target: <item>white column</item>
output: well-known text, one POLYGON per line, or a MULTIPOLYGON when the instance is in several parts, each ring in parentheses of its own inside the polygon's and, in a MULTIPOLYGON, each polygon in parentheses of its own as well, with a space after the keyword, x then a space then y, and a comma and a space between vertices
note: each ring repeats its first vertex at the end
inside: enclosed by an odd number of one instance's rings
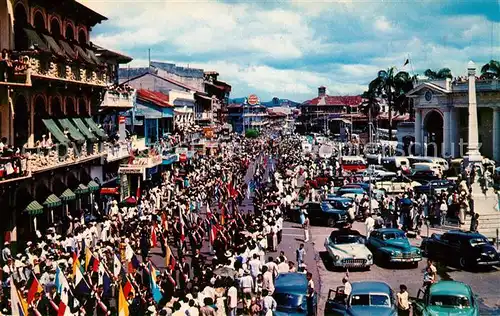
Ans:
POLYGON ((495 107, 494 109, 493 107, 493 119, 492 136, 493 145, 492 143, 493 153, 493 158, 496 162, 500 160, 500 109, 499 107, 495 107))
POLYGON ((450 140, 451 142, 450 153, 453 158, 459 156, 458 148, 459 142, 458 124, 457 109, 455 108, 450 108, 450 140))
POLYGON ((468 64, 468 77, 469 89, 468 93, 469 99, 469 116, 468 120, 469 124, 468 129, 468 149, 467 154, 469 162, 479 162, 483 159, 479 151, 478 130, 477 110, 476 89, 476 84, 475 80, 476 72, 476 66, 471 60, 468 64))
POLYGON ((451 141, 451 129, 450 131, 451 124, 450 120, 451 118, 450 111, 449 107, 444 110, 443 129, 443 135, 442 152, 442 156, 446 155, 450 155, 451 141))
POLYGON ((416 109, 415 116, 414 130, 415 142, 415 152, 417 155, 421 154, 423 146, 422 131, 422 113, 420 109, 416 109))

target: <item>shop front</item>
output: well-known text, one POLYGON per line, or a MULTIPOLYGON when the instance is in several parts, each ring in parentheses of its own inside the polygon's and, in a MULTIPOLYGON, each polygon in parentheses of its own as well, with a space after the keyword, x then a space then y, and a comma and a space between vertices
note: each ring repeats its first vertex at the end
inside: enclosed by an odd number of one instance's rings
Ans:
POLYGON ((139 198, 141 194, 141 188, 145 188, 145 182, 152 179, 158 172, 158 166, 162 164, 163 160, 161 155, 155 155, 151 157, 135 157, 131 164, 126 164, 119 166, 118 173, 120 181, 120 200, 124 200, 128 197, 133 196, 139 198))

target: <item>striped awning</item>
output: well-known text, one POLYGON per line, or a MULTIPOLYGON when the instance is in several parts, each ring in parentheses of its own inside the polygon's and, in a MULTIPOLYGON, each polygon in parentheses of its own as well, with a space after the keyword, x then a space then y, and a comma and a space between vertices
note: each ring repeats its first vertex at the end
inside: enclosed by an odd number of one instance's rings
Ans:
POLYGON ((98 191, 100 187, 98 183, 97 183, 93 180, 91 180, 87 185, 89 191, 91 192, 98 191))
POLYGON ((30 214, 31 215, 38 215, 42 213, 43 213, 44 207, 37 201, 35 200, 28 204, 24 211, 30 214))
POLYGON ((48 208, 51 208, 59 206, 62 204, 61 200, 54 194, 50 194, 43 203, 44 206, 48 208))
POLYGON ((74 192, 68 188, 61 194, 60 199, 64 201, 68 201, 75 200, 76 198, 76 196, 74 192))
POLYGON ((77 188, 75 189, 75 193, 79 195, 84 194, 89 192, 89 188, 83 184, 79 184, 77 188))

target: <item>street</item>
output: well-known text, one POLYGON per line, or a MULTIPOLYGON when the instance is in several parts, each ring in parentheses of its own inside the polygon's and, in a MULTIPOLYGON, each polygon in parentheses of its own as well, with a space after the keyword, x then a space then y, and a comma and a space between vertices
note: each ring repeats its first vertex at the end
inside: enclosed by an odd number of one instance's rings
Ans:
MULTIPOLYGON (((477 296, 481 307, 481 315, 500 315, 500 299, 498 286, 500 283, 500 269, 496 268, 490 271, 476 272, 460 271, 453 267, 448 267, 437 264, 439 278, 442 280, 451 280, 460 281, 470 285, 477 296)), ((389 267, 380 267, 376 264, 371 267, 370 271, 349 271, 349 278, 351 282, 376 280, 385 282, 389 284, 393 290, 399 289, 399 284, 405 284, 408 288, 409 296, 416 296, 419 288, 422 286, 423 276, 423 270, 426 264, 426 257, 419 263, 418 268, 404 267, 399 268, 389 267)), ((321 281, 321 286, 318 310, 318 315, 323 315, 324 305, 330 289, 336 289, 337 286, 341 285, 341 281, 346 272, 341 270, 334 270, 325 263, 325 255, 324 240, 331 232, 332 228, 314 226, 311 229, 312 241, 314 246, 314 250, 318 255, 319 260, 317 261, 319 277, 321 281)), ((365 228, 363 223, 355 222, 352 228, 363 234, 365 233, 365 228)), ((412 245, 418 246, 421 240, 414 239, 410 239, 412 245)))

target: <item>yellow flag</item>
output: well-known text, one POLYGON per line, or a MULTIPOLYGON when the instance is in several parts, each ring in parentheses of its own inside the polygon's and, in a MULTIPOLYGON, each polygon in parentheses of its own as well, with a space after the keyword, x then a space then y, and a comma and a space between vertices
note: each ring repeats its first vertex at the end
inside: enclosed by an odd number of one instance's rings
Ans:
POLYGON ((172 255, 171 250, 168 244, 166 246, 165 266, 166 267, 164 268, 169 267, 170 263, 171 253, 172 255))
POLYGON ((119 299, 118 305, 119 303, 118 310, 119 316, 129 316, 129 310, 128 303, 126 300, 123 290, 122 286, 120 284, 119 299))
POLYGON ((89 263, 93 255, 92 254, 89 248, 86 248, 85 251, 85 271, 87 271, 89 263))

